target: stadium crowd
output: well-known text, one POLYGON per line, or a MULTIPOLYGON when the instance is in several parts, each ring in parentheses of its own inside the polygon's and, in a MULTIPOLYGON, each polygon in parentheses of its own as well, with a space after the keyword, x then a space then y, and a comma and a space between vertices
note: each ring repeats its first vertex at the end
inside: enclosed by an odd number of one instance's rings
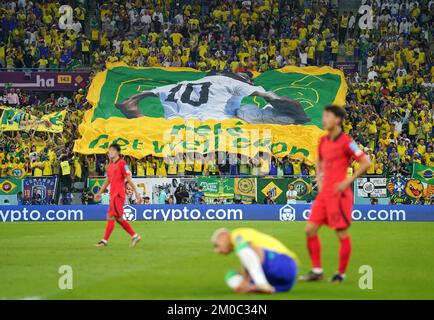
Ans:
MULTIPOLYGON (((228 70, 233 72, 264 71, 284 66, 333 65, 337 61, 360 61, 359 72, 348 74, 349 94, 344 130, 353 136, 369 155, 373 163, 367 174, 387 176, 399 174, 410 177, 415 161, 434 167, 434 67, 432 63, 434 0, 363 0, 361 4, 369 4, 373 11, 373 28, 360 29, 359 22, 361 15, 357 12, 343 11, 332 5, 335 1, 270 0, 235 1, 176 0, 156 0, 96 1, 94 8, 86 1, 69 1, 74 8, 72 25, 64 31, 57 26, 59 1, 2 1, 0 8, 0 68, 11 70, 18 68, 31 69, 73 69, 78 66, 89 66, 94 72, 103 69, 106 63, 120 61, 136 66, 185 66, 203 70, 228 70)), ((77 128, 88 105, 85 90, 79 90, 69 97, 53 94, 43 101, 38 94, 14 88, 6 88, 0 95, 0 104, 22 108, 36 116, 56 110, 68 110, 63 133, 57 134, 38 132, 3 132, 0 141, 0 176, 5 177, 18 174, 38 176, 58 174, 68 186, 73 181, 82 181, 88 176, 104 176, 108 159, 103 155, 83 156, 72 152, 73 142, 78 136, 77 128)), ((280 176, 289 175, 314 175, 314 168, 299 159, 286 158, 280 159, 263 155, 246 162, 238 155, 224 155, 225 163, 217 163, 214 155, 208 155, 205 161, 193 160, 192 165, 185 161, 193 155, 179 155, 175 162, 167 163, 150 155, 142 159, 126 158, 136 176, 228 175, 280 176)))

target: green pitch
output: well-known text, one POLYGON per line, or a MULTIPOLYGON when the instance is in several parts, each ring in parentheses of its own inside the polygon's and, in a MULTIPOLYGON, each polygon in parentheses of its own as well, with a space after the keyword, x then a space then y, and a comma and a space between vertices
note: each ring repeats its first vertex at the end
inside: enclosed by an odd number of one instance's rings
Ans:
MULTIPOLYGON (((340 285, 326 283, 297 283, 292 292, 273 295, 237 295, 230 292, 223 281, 224 275, 228 269, 238 267, 238 262, 233 254, 227 257, 219 256, 213 253, 209 240, 212 231, 219 227, 252 227, 275 236, 298 254, 302 262, 301 272, 309 270, 309 262, 305 246, 303 222, 133 222, 133 227, 144 237, 137 248, 129 248, 129 236, 117 225, 107 248, 96 248, 92 245, 99 240, 104 230, 106 222, 0 223, 0 299, 235 299, 239 298, 270 299, 434 299, 434 223, 407 223, 361 222, 354 224, 351 231, 353 236, 353 254, 350 264, 347 281, 340 285), (58 285, 60 275, 58 271, 61 265, 71 265, 73 272, 73 290, 59 290, 58 285), (373 270, 373 290, 361 290, 358 285, 360 276, 358 270, 361 265, 370 265, 373 270)), ((325 272, 328 277, 336 270, 338 242, 332 231, 323 228, 321 235, 325 272)))

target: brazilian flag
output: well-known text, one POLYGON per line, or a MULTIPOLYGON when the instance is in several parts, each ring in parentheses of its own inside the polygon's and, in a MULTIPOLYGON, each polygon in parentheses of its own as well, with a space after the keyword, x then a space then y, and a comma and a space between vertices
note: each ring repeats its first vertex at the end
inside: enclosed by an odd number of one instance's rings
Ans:
POLYGON ((412 178, 415 179, 419 180, 428 184, 434 184, 434 167, 425 165, 418 163, 414 163, 413 166, 412 178))
POLYGON ((106 178, 88 178, 88 190, 94 194, 94 195, 100 190, 104 183, 105 179, 106 178))
POLYGON ((17 194, 18 192, 22 191, 22 183, 21 179, 11 178, 4 178, 0 179, 0 195, 10 195, 17 194))

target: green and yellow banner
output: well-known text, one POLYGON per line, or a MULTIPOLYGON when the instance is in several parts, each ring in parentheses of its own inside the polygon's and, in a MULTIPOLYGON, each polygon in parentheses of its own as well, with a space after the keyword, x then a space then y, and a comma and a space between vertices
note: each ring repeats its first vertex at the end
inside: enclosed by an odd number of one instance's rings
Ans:
POLYGON ((247 204, 251 204, 256 198, 256 178, 234 178, 234 198, 238 198, 241 202, 247 204))
POLYGON ((0 119, 0 131, 41 131, 46 132, 59 133, 63 131, 64 121, 66 114, 66 110, 54 112, 40 117, 39 118, 23 110, 19 109, 2 106, 0 106, 0 110, 1 114, 0 119))
POLYGON ((257 178, 257 202, 260 204, 264 204, 265 199, 269 193, 276 204, 283 204, 287 203, 287 199, 286 194, 289 185, 294 186, 294 190, 297 191, 297 200, 312 200, 312 186, 311 179, 307 177, 296 177, 292 178, 257 178))
POLYGON ((259 152, 267 152, 277 157, 290 156, 305 158, 309 162, 314 163, 318 141, 323 132, 321 128, 321 115, 324 107, 329 104, 344 105, 347 87, 342 71, 327 67, 288 67, 259 74, 251 78, 245 75, 226 73, 207 73, 188 68, 149 68, 129 67, 123 63, 108 64, 106 70, 97 74, 91 84, 87 97, 93 108, 87 111, 79 128, 81 138, 75 141, 74 151, 84 154, 105 153, 110 144, 115 142, 121 145, 123 153, 138 158, 150 154, 161 157, 178 153, 196 152, 203 153, 222 151, 254 156, 259 152))
POLYGON ((197 177, 197 185, 203 187, 203 192, 206 198, 219 199, 234 199, 234 178, 226 177, 207 177, 197 177))
POLYGON ((429 166, 418 163, 414 163, 413 166, 412 179, 417 179, 428 184, 434 184, 434 167, 429 166))
POLYGON ((427 183, 423 180, 413 178, 399 177, 392 177, 387 179, 387 187, 388 195, 392 204, 415 204, 428 203, 434 194, 434 184, 427 183))

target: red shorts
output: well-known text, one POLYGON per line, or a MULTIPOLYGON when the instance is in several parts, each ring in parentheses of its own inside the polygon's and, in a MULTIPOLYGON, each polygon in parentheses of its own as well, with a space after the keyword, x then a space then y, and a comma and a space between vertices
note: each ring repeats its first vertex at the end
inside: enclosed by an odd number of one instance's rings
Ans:
POLYGON ((353 201, 353 193, 351 189, 348 189, 341 193, 336 193, 332 191, 324 192, 320 192, 315 199, 311 208, 311 212, 308 221, 318 225, 326 225, 330 228, 335 229, 346 229, 351 225, 353 201))
POLYGON ((122 218, 123 216, 123 209, 125 202, 125 197, 123 196, 118 195, 114 196, 110 196, 110 200, 109 204, 108 215, 109 217, 113 217, 113 216, 122 218))

